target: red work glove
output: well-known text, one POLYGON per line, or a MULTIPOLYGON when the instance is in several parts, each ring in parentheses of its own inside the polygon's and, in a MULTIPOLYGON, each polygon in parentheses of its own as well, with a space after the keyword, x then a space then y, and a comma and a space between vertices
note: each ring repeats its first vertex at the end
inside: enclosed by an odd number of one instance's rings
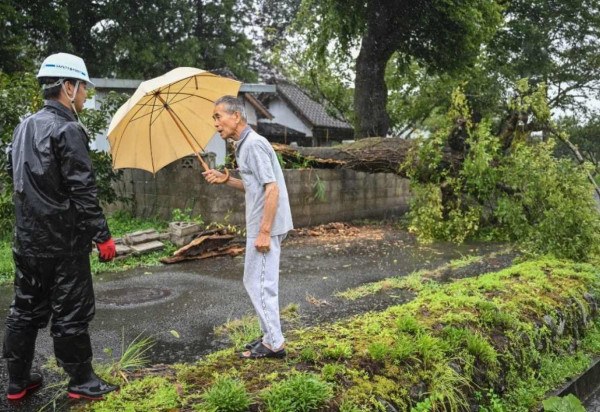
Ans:
POLYGON ((107 262, 113 260, 116 255, 116 248, 114 240, 110 237, 108 240, 102 243, 98 243, 97 246, 99 253, 99 257, 101 261, 105 261, 107 262))

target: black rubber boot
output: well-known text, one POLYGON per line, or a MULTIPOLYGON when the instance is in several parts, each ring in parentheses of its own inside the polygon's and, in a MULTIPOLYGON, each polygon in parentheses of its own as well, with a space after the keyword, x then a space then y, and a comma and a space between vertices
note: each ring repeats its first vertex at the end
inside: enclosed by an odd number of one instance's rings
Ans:
POLYGON ((71 378, 68 384, 68 397, 76 399, 83 399, 98 400, 103 399, 104 395, 110 392, 117 390, 118 386, 111 385, 97 376, 93 370, 91 363, 83 363, 81 364, 63 364, 63 369, 69 374, 71 378))
POLYGON ((9 380, 7 391, 7 398, 10 400, 19 400, 26 396, 29 392, 35 389, 41 385, 43 380, 42 375, 35 373, 30 373, 32 361, 34 356, 35 344, 37 336, 37 329, 28 329, 16 331, 6 328, 3 346, 3 356, 7 361, 7 368, 9 380))
POLYGON ((8 359, 7 364, 7 368, 9 377, 9 381, 7 393, 7 398, 10 400, 19 400, 25 397, 30 392, 41 386, 43 379, 41 375, 36 373, 30 373, 31 366, 31 362, 13 361, 8 359))
POLYGON ((71 398, 97 400, 102 399, 105 394, 117 390, 118 386, 111 385, 101 379, 94 373, 91 362, 92 358, 91 342, 88 333, 79 335, 59 338, 54 338, 54 349, 58 364, 67 372, 70 377, 68 385, 68 396, 71 398))

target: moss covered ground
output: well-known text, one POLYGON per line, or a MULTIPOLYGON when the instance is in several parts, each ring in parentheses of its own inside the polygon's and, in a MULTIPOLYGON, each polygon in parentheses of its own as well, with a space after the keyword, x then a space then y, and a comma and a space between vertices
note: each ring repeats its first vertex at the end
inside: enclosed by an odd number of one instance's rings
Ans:
POLYGON ((593 357, 600 354, 600 326, 595 321, 600 294, 600 268, 593 265, 568 262, 547 258, 522 263, 501 271, 443 284, 417 275, 406 282, 392 281, 393 287, 411 288, 416 294, 412 301, 377 312, 369 312, 333 323, 288 332, 288 357, 284 360, 247 361, 236 358, 238 348, 234 347, 211 354, 195 364, 175 365, 159 373, 135 374, 140 378, 124 383, 121 391, 109 396, 105 401, 82 405, 75 408, 90 411, 312 411, 455 411, 468 410, 491 411, 535 411, 549 392, 588 367, 593 357))

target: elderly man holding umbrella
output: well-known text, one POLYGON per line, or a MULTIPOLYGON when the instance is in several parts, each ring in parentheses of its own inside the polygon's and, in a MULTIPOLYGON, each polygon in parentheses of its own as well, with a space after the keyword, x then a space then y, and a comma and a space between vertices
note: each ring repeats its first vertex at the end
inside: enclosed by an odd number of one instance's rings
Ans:
POLYGON ((285 358, 284 339, 281 329, 278 292, 279 270, 281 243, 293 226, 287 190, 282 171, 275 152, 269 142, 251 129, 247 122, 243 102, 232 96, 224 96, 216 101, 213 113, 215 126, 222 139, 233 139, 235 148, 235 153, 241 179, 230 177, 223 181, 223 174, 213 169, 203 172, 206 181, 212 184, 223 184, 245 192, 247 241, 244 271, 244 284, 258 316, 263 336, 245 346, 247 351, 241 353, 241 358, 285 358))

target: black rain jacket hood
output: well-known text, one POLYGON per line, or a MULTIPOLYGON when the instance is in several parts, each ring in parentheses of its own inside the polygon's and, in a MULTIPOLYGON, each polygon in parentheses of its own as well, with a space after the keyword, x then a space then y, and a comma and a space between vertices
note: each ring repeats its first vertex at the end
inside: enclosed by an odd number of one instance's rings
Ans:
POLYGON ((9 147, 8 172, 13 176, 15 215, 14 252, 26 256, 53 257, 90 253, 92 242, 101 243, 111 238, 108 226, 97 197, 97 189, 88 146, 88 138, 84 129, 76 120, 72 112, 57 101, 48 100, 41 110, 23 120, 13 132, 13 141, 9 147))

